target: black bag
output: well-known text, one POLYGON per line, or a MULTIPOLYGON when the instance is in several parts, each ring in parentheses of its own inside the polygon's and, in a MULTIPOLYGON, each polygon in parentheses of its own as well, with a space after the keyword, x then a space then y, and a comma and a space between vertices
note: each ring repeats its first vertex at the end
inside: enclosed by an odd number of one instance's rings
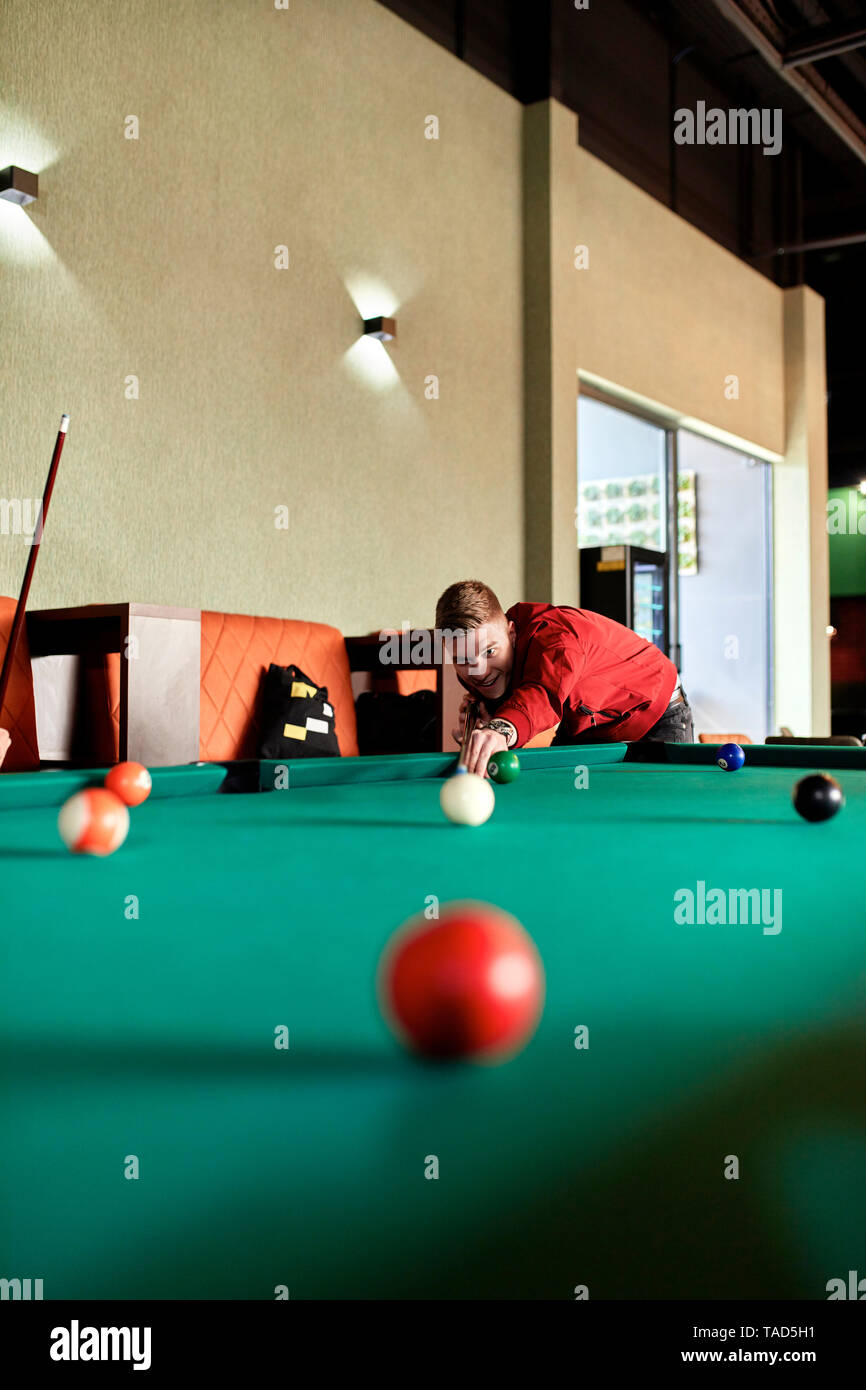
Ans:
POLYGON ((339 756, 340 751, 335 728, 334 710, 328 700, 327 687, 318 687, 296 666, 283 668, 271 663, 263 679, 260 754, 261 758, 274 759, 339 756))
POLYGON ((436 694, 430 690, 420 690, 407 696, 389 692, 365 692, 359 695, 356 704, 359 751, 363 754, 379 754, 436 751, 436 694))

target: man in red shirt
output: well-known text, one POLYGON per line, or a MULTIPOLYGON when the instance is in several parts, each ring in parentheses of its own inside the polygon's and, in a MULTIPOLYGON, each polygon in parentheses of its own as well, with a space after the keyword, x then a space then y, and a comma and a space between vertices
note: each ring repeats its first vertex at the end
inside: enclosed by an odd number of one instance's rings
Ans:
POLYGON ((436 628, 445 634, 462 634, 466 651, 454 650, 455 671, 466 692, 460 715, 472 699, 479 703, 481 720, 469 743, 467 770, 484 775, 491 755, 507 747, 522 747, 535 736, 557 725, 556 745, 608 741, 693 742, 693 718, 673 663, 656 647, 621 624, 588 610, 520 602, 504 613, 494 592, 480 581, 462 581, 450 586, 437 601, 436 628))

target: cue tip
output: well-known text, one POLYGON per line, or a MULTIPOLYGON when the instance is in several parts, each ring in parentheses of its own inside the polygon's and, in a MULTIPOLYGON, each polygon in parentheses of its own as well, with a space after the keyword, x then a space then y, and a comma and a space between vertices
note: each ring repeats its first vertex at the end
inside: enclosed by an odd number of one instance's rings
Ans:
POLYGON ((68 428, 70 416, 64 413, 61 418, 59 430, 60 433, 66 433, 68 428))

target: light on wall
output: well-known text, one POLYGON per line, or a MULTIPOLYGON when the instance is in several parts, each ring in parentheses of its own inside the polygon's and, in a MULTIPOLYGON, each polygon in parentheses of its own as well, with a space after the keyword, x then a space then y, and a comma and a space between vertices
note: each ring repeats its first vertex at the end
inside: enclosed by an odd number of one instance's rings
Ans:
POLYGON ((0 172, 0 197, 22 207, 38 198, 38 176, 28 171, 15 166, 9 166, 0 172))
POLYGON ((396 338, 396 319, 384 317, 364 319, 364 335, 386 343, 396 338))
POLYGON ((859 484, 859 490, 862 495, 866 495, 866 480, 862 480, 859 484))

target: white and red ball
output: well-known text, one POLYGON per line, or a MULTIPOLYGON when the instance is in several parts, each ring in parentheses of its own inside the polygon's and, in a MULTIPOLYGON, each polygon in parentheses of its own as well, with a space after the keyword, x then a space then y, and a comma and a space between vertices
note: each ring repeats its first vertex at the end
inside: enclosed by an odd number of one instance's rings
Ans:
POLYGON ((58 828, 61 838, 72 853, 106 856, 118 849, 127 837, 130 819, 127 807, 118 796, 103 787, 94 787, 77 792, 64 803, 58 817, 58 828))

